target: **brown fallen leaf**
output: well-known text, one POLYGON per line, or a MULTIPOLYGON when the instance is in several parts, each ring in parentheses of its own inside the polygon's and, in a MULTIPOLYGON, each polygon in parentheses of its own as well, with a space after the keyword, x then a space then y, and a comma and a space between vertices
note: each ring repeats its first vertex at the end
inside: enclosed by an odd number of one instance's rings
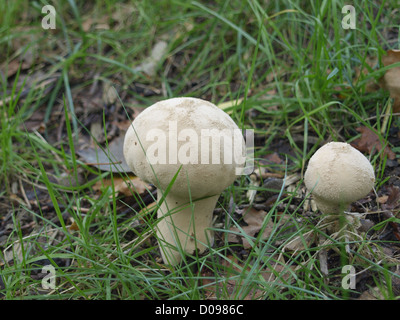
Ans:
POLYGON ((151 203, 139 211, 138 215, 140 216, 144 216, 151 212, 151 211, 155 210, 158 204, 156 203, 158 202, 153 202, 151 203))
POLYGON ((400 205, 400 189, 397 187, 393 185, 392 185, 388 187, 388 197, 386 202, 385 203, 385 210, 392 210, 397 209, 400 205))
POLYGON ((97 17, 88 16, 83 19, 82 26, 83 31, 88 32, 89 32, 94 29, 95 30, 108 30, 110 29, 109 22, 109 16, 97 17))
POLYGON ((360 152, 365 153, 371 154, 375 151, 380 152, 383 148, 383 155, 387 155, 390 160, 394 160, 396 157, 395 153, 387 146, 384 146, 376 133, 370 129, 366 127, 359 127, 355 129, 361 133, 361 137, 355 140, 351 145, 355 148, 359 150, 360 152))
POLYGON ((72 232, 74 231, 78 231, 80 230, 78 225, 77 225, 76 221, 73 221, 71 225, 68 226, 68 230, 72 232))
POLYGON ((257 286, 252 286, 251 290, 246 290, 246 285, 243 281, 243 277, 238 277, 238 275, 254 272, 254 268, 237 257, 229 254, 221 261, 217 274, 213 269, 205 268, 200 277, 201 285, 207 300, 213 299, 217 299, 222 296, 232 299, 254 300, 263 299, 266 293, 265 288, 270 286, 270 283, 278 284, 286 284, 291 283, 295 272, 296 265, 287 265, 285 261, 281 255, 269 259, 265 267, 259 268, 255 272, 259 272, 259 276, 264 278, 265 282, 260 281, 257 286), (243 295, 238 295, 241 291, 243 295))
POLYGON ((271 153, 273 154, 268 154, 265 156, 264 157, 267 161, 272 163, 275 164, 282 164, 284 162, 276 152, 271 153))
POLYGON ((146 190, 151 188, 151 186, 144 182, 138 177, 134 176, 130 176, 129 179, 124 179, 120 177, 114 177, 113 180, 109 179, 104 179, 100 180, 93 185, 93 190, 97 191, 101 191, 105 187, 112 186, 114 183, 114 189, 117 194, 122 194, 126 196, 130 196, 134 191, 138 194, 143 194, 146 190))
MULTIPOLYGON (((259 211, 252 207, 247 210, 247 211, 243 213, 243 219, 247 226, 243 226, 242 228, 246 235, 250 237, 254 237, 258 233, 259 233, 263 225, 264 218, 267 214, 267 212, 263 210, 259 211)), ((233 228, 229 229, 235 233, 228 233, 228 241, 234 243, 239 243, 241 238, 241 240, 244 248, 247 249, 251 248, 252 246, 249 241, 245 235, 239 237, 236 233, 242 232, 236 227, 231 227, 233 228)), ((263 229, 262 239, 268 238, 272 231, 274 227, 273 221, 269 221, 264 230, 263 229)))
POLYGON ((87 165, 92 165, 104 171, 121 172, 130 172, 131 170, 127 164, 123 152, 124 134, 121 134, 120 136, 112 140, 108 145, 108 149, 103 149, 99 147, 95 146, 94 148, 90 147, 86 147, 81 149, 77 148, 76 152, 82 159, 87 165))
MULTIPOLYGON (((389 91, 391 97, 394 101, 392 108, 394 113, 400 112, 400 67, 395 67, 386 71, 385 75, 381 78, 381 87, 384 89, 389 91)), ((400 62, 400 50, 388 50, 386 55, 382 57, 382 64, 386 67, 392 64, 400 62)))
POLYGON ((15 59, 9 62, 7 66, 4 62, 0 68, 3 74, 5 69, 6 71, 7 69, 7 78, 11 77, 12 76, 17 73, 17 72, 21 65, 21 70, 26 69, 26 67, 22 61, 22 64, 19 60, 15 59))
POLYGON ((386 203, 388 199, 388 195, 384 195, 382 196, 381 196, 377 198, 377 202, 380 204, 384 204, 386 203))
POLYGON ((262 271, 262 275, 264 279, 268 282, 281 283, 290 283, 294 273, 295 273, 296 265, 287 265, 282 255, 280 255, 270 259, 268 263, 266 268, 262 271))
MULTIPOLYGON (((398 213, 398 209, 400 206, 400 190, 398 187, 391 185, 393 186, 389 186, 388 191, 389 193, 387 197, 387 200, 382 206, 383 211, 384 209, 383 216, 386 219, 390 219, 394 217, 397 217, 398 213)), ((400 228, 399 224, 393 221, 389 222, 389 223, 392 227, 394 236, 400 241, 400 228)))
POLYGON ((357 299, 358 300, 385 300, 385 298, 381 291, 382 290, 378 287, 371 287, 362 293, 357 299))
POLYGON ((213 270, 206 268, 201 274, 200 280, 201 286, 207 300, 212 300, 219 299, 222 295, 224 298, 233 299, 254 300, 261 299, 265 293, 261 286, 253 288, 250 291, 242 290, 245 294, 245 296, 236 296, 243 286, 243 280, 237 275, 245 273, 251 272, 251 266, 248 265, 247 268, 244 268, 244 262, 237 258, 236 256, 228 255, 221 261, 220 268, 217 273, 213 270))
POLYGON ((17 58, 14 59, 8 62, 9 63, 5 62, 0 66, 0 72, 1 70, 4 74, 5 72, 3 71, 7 70, 7 78, 9 78, 16 74, 19 68, 21 68, 21 70, 26 70, 32 67, 32 66, 35 61, 34 53, 33 52, 33 48, 30 48, 23 54, 17 58))

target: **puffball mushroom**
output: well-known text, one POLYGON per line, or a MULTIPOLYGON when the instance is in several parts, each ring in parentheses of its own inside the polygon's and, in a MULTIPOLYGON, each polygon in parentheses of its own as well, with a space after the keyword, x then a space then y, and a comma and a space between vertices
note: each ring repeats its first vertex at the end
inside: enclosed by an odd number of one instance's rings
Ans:
POLYGON ((124 156, 128 165, 135 174, 145 181, 157 186, 158 216, 157 232, 163 259, 166 264, 176 265, 182 260, 181 252, 192 254, 197 250, 202 254, 214 241, 213 232, 209 229, 212 223, 213 211, 220 195, 237 177, 238 170, 244 166, 245 144, 241 131, 232 119, 226 113, 210 102, 195 98, 173 98, 158 102, 147 108, 136 117, 126 134, 124 142, 124 156))
POLYGON ((360 152, 349 144, 340 142, 330 142, 317 150, 310 160, 304 177, 304 181, 307 189, 311 191, 315 200, 317 206, 322 213, 336 214, 340 213, 347 209, 351 203, 365 197, 373 188, 375 180, 374 170, 368 159, 360 152))

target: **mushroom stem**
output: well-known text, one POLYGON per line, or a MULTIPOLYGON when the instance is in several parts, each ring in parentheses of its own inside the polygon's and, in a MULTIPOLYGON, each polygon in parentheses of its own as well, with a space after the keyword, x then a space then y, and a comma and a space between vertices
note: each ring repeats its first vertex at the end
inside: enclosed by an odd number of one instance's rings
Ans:
POLYGON ((340 214, 344 212, 350 205, 349 203, 337 202, 330 202, 325 200, 327 199, 323 199, 315 195, 313 195, 315 203, 320 211, 324 213, 331 214, 340 214))
MULTIPOLYGON (((177 265, 182 259, 182 251, 193 255, 197 249, 199 253, 203 253, 208 247, 213 245, 214 237, 212 230, 208 230, 212 226, 213 211, 220 195, 217 195, 190 202, 186 199, 172 194, 168 194, 160 206, 157 214, 159 221, 157 225, 157 235, 160 242, 162 258, 171 265, 177 265)), ((158 202, 160 202, 163 196, 161 191, 158 191, 158 202)))
POLYGON ((346 227, 351 224, 353 220, 347 215, 345 211, 349 209, 351 203, 337 202, 328 202, 314 195, 314 200, 319 210, 325 214, 324 223, 327 224, 327 230, 329 234, 335 233, 344 227, 346 227))

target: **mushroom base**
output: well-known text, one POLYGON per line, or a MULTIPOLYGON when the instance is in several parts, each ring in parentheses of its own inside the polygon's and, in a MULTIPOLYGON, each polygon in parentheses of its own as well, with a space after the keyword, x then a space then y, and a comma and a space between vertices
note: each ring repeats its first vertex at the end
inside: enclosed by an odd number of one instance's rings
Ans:
MULTIPOLYGON (((190 202, 185 198, 178 197, 168 194, 163 202, 160 206, 157 215, 160 221, 157 225, 157 234, 162 256, 164 263, 172 265, 176 265, 181 262, 183 253, 193 254, 197 251, 198 253, 202 253, 209 247, 213 245, 214 237, 212 230, 209 230, 212 224, 213 212, 217 202, 219 195, 212 196, 207 198, 190 202)), ((162 195, 160 191, 158 193, 158 201, 160 202, 162 195)))
POLYGON ((312 196, 314 196, 314 200, 318 209, 323 213, 326 214, 339 214, 343 212, 349 208, 350 204, 341 202, 340 203, 334 202, 329 202, 315 195, 312 196))

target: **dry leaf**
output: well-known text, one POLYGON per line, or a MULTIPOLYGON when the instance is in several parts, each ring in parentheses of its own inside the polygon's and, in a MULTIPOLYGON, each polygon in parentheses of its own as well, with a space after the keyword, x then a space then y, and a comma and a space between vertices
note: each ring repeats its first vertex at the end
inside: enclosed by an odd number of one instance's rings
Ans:
MULTIPOLYGON (((241 290, 243 285, 242 279, 237 277, 238 274, 244 274, 253 270, 252 265, 247 265, 247 268, 244 267, 244 262, 239 259, 235 256, 227 255, 225 259, 221 263, 221 268, 217 274, 214 270, 207 269, 201 274, 202 278, 201 279, 202 287, 207 299, 216 299, 222 295, 226 295, 233 299, 253 300, 262 299, 265 295, 265 285, 261 281, 259 286, 254 287, 249 291, 241 290), (246 292, 246 296, 237 296, 237 292, 246 292), (216 273, 218 277, 216 280, 216 273)), ((259 270, 259 275, 264 278, 267 283, 289 283, 295 270, 295 266, 286 266, 284 260, 281 256, 276 259, 271 259, 266 267, 259 270)))
POLYGON ((120 172, 130 172, 131 170, 127 164, 124 157, 123 153, 124 133, 120 133, 120 136, 117 138, 112 140, 108 145, 108 150, 103 151, 100 147, 92 148, 90 147, 82 149, 77 150, 76 153, 81 156, 83 160, 87 165, 91 165, 95 166, 101 170, 105 171, 120 172))
POLYGON ((138 177, 134 176, 129 176, 129 180, 118 177, 114 177, 113 180, 109 179, 104 179, 100 180, 93 185, 93 189, 96 191, 101 191, 105 187, 112 186, 114 183, 114 189, 117 194, 122 194, 126 196, 131 196, 133 192, 140 194, 144 193, 146 190, 151 188, 151 186, 143 181, 138 177))
POLYGON ((72 224, 68 226, 69 231, 78 231, 80 230, 78 225, 77 225, 76 221, 74 221, 71 223, 72 224))
POLYGON ((21 70, 26 69, 26 67, 22 61, 22 64, 19 60, 15 59, 9 62, 8 65, 5 63, 3 63, 0 69, 1 73, 6 73, 4 72, 7 68, 7 76, 8 78, 16 74, 20 66, 21 66, 21 70))
POLYGON ((30 69, 35 62, 37 62, 36 56, 37 56, 36 50, 36 46, 34 45, 30 47, 29 46, 28 50, 18 57, 8 62, 7 61, 3 63, 0 67, 0 73, 6 73, 4 72, 7 68, 7 78, 8 78, 16 74, 19 68, 21 67, 21 70, 25 70, 30 69))
POLYGON ((262 273, 263 278, 268 282, 277 282, 281 283, 290 281, 290 280, 293 276, 293 274, 295 271, 296 266, 294 265, 287 266, 282 256, 278 256, 276 260, 275 259, 271 259, 269 263, 267 268, 262 273))
MULTIPOLYGON (((385 219, 389 219, 393 217, 398 215, 397 209, 400 205, 400 189, 397 187, 392 185, 388 189, 389 192, 387 200, 383 205, 382 203, 382 209, 386 211, 383 212, 383 216, 385 219)), ((388 223, 392 226, 394 236, 399 240, 400 240, 400 231, 399 224, 395 222, 392 221, 388 223)))
POLYGON ((149 76, 154 76, 156 71, 156 68, 158 64, 161 60, 164 55, 166 54, 168 45, 165 41, 161 40, 156 43, 152 49, 151 54, 147 59, 134 69, 136 70, 134 71, 142 72, 146 73, 149 76))
POLYGON ((272 154, 268 154, 265 156, 264 157, 268 162, 276 164, 282 164, 283 162, 283 160, 279 157, 278 153, 274 152, 272 154))
POLYGON ((143 216, 144 216, 153 211, 158 204, 157 202, 153 202, 151 203, 139 211, 138 215, 142 217, 143 216))
POLYGON ((109 20, 108 16, 106 16, 98 18, 94 18, 90 16, 87 17, 86 16, 82 23, 82 27, 83 31, 88 32, 92 30, 92 29, 99 30, 109 30, 110 28, 108 21, 109 20))
POLYGON ((259 211, 252 207, 243 215, 243 219, 248 225, 261 226, 267 213, 263 210, 261 210, 259 211))
POLYGON ((6 248, 3 252, 4 262, 9 262, 13 260, 18 263, 21 263, 24 259, 24 253, 25 255, 25 260, 27 257, 27 252, 31 251, 34 243, 27 241, 23 243, 23 245, 22 246, 20 241, 16 241, 11 245, 6 248), (23 248, 21 247, 24 246, 23 248))
MULTIPOLYGON (((206 269, 201 275, 201 285, 207 300, 213 299, 217 299, 222 296, 227 296, 231 299, 237 299, 236 294, 241 291, 240 288, 244 285, 241 279, 237 277, 238 274, 242 274, 246 272, 251 272, 251 266, 248 266, 247 269, 243 268, 243 262, 236 257, 231 255, 227 255, 226 260, 221 261, 221 269, 217 274, 217 280, 215 270, 206 269)), ((246 292, 246 296, 241 296, 238 298, 245 300, 254 300, 262 298, 266 291, 258 288, 252 288, 249 292, 243 291, 246 292)))
POLYGON ((378 135, 370 129, 366 127, 359 127, 355 129, 361 133, 361 137, 356 140, 351 145, 360 151, 360 152, 365 153, 371 154, 375 151, 380 152, 384 147, 383 154, 387 156, 390 160, 394 160, 396 157, 395 153, 387 146, 383 146, 380 140, 378 135))
POLYGON ((390 185, 388 189, 389 192, 387 201, 385 207, 385 209, 392 209, 392 210, 396 208, 400 205, 400 189, 397 187, 393 185, 390 185))
MULTIPOLYGON (((390 97, 394 99, 393 108, 393 112, 400 112, 400 67, 395 67, 387 70, 385 74, 381 80, 381 86, 385 89, 389 91, 390 97)), ((388 50, 387 55, 382 57, 382 62, 385 67, 390 65, 396 63, 400 62, 400 50, 388 50)))
POLYGON ((386 300, 381 292, 381 289, 377 287, 372 287, 362 293, 357 299, 358 300, 386 300))
MULTIPOLYGON (((254 237, 262 228, 264 219, 267 214, 268 213, 262 210, 259 211, 252 207, 244 214, 243 219, 245 223, 246 221, 247 226, 243 226, 242 228, 246 235, 250 237, 254 237)), ((264 239, 269 237, 273 229, 274 225, 273 221, 269 221, 265 228, 263 232, 262 238, 264 239)), ((239 243, 239 239, 237 235, 229 232, 228 237, 228 241, 234 243, 239 243)), ((244 235, 240 236, 244 248, 247 249, 251 248, 251 244, 244 235)), ((230 230, 236 233, 242 232, 236 227, 232 227, 230 230)))
POLYGON ((388 199, 388 195, 384 195, 382 196, 377 198, 377 202, 381 204, 385 204, 386 203, 388 199))
POLYGON ((313 231, 309 231, 301 235, 295 237, 286 244, 285 245, 285 251, 290 251, 295 253, 304 251, 304 250, 309 248, 312 244, 314 241, 314 236, 315 238, 313 231))

